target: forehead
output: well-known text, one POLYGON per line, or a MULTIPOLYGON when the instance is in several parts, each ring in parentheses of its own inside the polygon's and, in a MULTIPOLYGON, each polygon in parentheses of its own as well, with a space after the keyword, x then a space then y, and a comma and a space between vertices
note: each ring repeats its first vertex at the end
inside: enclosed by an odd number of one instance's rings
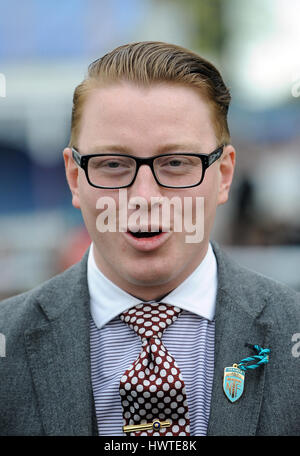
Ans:
POLYGON ((144 148, 162 146, 164 142, 170 142, 199 141, 204 148, 206 143, 211 144, 215 139, 210 106, 201 95, 197 89, 177 84, 165 83, 152 85, 148 87, 138 86, 132 83, 121 82, 92 89, 88 95, 83 108, 78 145, 85 148, 112 142, 118 143, 134 148, 142 144, 144 148))

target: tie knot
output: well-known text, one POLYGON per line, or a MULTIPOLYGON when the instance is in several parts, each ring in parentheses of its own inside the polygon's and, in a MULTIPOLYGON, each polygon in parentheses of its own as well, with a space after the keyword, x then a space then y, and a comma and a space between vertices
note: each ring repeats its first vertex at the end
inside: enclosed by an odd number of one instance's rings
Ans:
POLYGON ((128 326, 132 329, 143 339, 151 338, 154 337, 161 338, 165 329, 177 319, 181 311, 178 307, 171 306, 163 303, 141 303, 134 307, 127 310, 120 315, 121 320, 128 324, 128 326))

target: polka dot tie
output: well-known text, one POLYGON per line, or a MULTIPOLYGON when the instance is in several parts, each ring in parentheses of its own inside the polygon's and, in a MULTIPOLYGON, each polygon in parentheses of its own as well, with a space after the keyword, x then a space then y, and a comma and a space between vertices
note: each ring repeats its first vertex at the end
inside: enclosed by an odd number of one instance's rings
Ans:
POLYGON ((168 352, 161 339, 164 330, 179 317, 181 309, 161 303, 142 303, 121 314, 120 318, 141 337, 142 346, 140 355, 123 375, 120 382, 120 392, 123 409, 124 425, 138 425, 155 422, 152 429, 134 431, 129 435, 159 435, 188 436, 190 425, 185 386, 180 370, 172 355, 168 352), (171 424, 164 428, 162 422, 166 424, 167 420, 171 424))

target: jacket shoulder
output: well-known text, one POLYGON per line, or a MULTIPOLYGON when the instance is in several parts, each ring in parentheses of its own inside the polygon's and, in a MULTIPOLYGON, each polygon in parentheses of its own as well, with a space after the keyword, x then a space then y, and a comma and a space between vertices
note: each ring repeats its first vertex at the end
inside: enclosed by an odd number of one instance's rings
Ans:
POLYGON ((213 246, 218 265, 218 272, 219 286, 227 293, 231 295, 234 294, 240 297, 240 305, 245 306, 245 310, 251 313, 253 309, 263 308, 263 314, 272 321, 275 325, 289 327, 290 323, 294 327, 296 322, 299 326, 300 318, 300 293, 284 284, 277 281, 264 275, 249 269, 241 265, 233 259, 214 242, 213 246))
POLYGON ((20 294, 6 299, 0 302, 0 333, 7 334, 12 328, 29 329, 35 326, 37 322, 48 317, 42 302, 51 302, 53 311, 62 307, 66 296, 80 280, 82 276, 81 271, 84 266, 86 266, 84 259, 72 266, 65 271, 55 276, 30 290, 20 294))

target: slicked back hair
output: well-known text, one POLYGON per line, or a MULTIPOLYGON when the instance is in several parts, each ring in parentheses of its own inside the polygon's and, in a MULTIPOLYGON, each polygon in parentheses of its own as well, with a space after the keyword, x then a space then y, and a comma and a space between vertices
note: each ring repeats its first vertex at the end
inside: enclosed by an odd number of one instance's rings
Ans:
POLYGON ((86 98, 92 89, 105 85, 125 81, 141 86, 148 87, 157 83, 167 83, 178 84, 198 89, 200 94, 210 105, 213 124, 218 144, 228 144, 231 140, 227 120, 227 114, 231 98, 230 93, 223 80, 221 75, 214 65, 197 54, 177 45, 160 42, 147 41, 128 44, 118 47, 89 65, 87 77, 74 90, 71 126, 71 134, 69 147, 76 146, 79 133, 82 114, 86 98))

